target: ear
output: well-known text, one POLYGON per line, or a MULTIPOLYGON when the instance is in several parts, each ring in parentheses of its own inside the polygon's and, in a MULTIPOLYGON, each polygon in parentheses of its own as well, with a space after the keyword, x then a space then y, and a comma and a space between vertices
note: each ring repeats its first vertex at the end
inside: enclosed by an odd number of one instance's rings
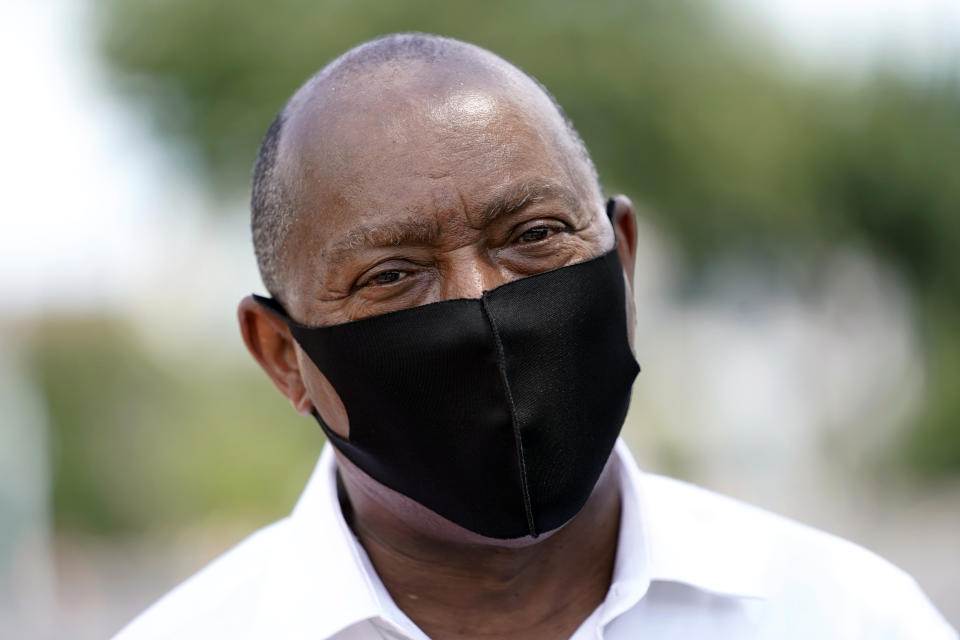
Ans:
POLYGON ((636 257, 637 237, 637 228, 634 208, 631 201, 624 195, 620 194, 611 198, 612 206, 612 222, 615 232, 618 252, 622 266, 627 276, 629 284, 633 286, 634 269, 636 257))
POLYGON ((309 414, 313 406, 306 389, 298 363, 294 340, 284 319, 255 301, 251 295, 241 300, 238 306, 238 319, 242 336, 246 347, 283 395, 287 397, 297 411, 303 414, 309 414))

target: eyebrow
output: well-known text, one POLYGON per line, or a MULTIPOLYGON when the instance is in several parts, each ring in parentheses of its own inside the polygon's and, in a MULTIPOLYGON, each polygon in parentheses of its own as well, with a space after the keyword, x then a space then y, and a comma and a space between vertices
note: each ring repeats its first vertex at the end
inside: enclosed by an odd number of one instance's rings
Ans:
MULTIPOLYGON (((424 245, 434 243, 441 234, 440 224, 436 219, 424 220, 422 215, 415 214, 415 218, 382 224, 356 226, 346 233, 346 237, 323 253, 332 265, 341 265, 350 253, 362 248, 375 248, 408 245, 424 245)), ((532 205, 553 200, 561 201, 572 213, 580 210, 580 203, 573 191, 567 188, 545 180, 532 180, 511 185, 494 196, 478 213, 479 223, 484 226, 503 216, 515 214, 532 205)))
POLYGON ((407 244, 428 244, 434 242, 440 234, 439 224, 434 220, 401 220, 394 222, 378 225, 363 225, 355 227, 346 233, 346 237, 324 253, 329 259, 332 264, 338 265, 342 263, 349 254, 360 248, 372 248, 396 246, 407 244))
POLYGON ((580 209, 580 204, 574 192, 567 188, 545 180, 533 180, 512 185, 494 197, 482 210, 479 215, 481 223, 487 225, 500 216, 514 214, 531 205, 546 201, 555 200, 562 201, 573 213, 580 209))

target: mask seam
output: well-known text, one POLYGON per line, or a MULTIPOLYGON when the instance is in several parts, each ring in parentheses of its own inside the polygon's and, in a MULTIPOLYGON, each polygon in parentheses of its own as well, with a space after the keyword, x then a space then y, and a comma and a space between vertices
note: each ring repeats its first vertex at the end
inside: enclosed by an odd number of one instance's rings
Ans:
POLYGON ((506 364, 503 346, 499 331, 488 306, 488 297, 484 294, 481 299, 482 309, 491 329, 497 352, 499 371, 510 414, 518 459, 522 494, 526 519, 531 536, 535 538, 538 536, 534 521, 525 459, 521 434, 515 404, 507 377, 506 364))

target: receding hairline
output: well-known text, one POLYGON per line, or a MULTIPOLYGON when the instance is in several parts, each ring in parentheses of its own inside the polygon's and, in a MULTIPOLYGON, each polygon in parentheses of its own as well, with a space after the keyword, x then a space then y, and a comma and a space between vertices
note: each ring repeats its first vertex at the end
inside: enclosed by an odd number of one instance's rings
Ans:
POLYGON ((558 116, 560 142, 568 142, 582 153, 592 172, 593 165, 585 146, 559 102, 537 79, 513 63, 482 47, 448 37, 418 33, 403 33, 385 36, 360 44, 331 61, 307 80, 290 98, 280 112, 284 124, 278 132, 277 159, 285 155, 286 131, 295 130, 300 119, 312 122, 317 105, 332 101, 339 107, 349 108, 350 97, 366 90, 378 80, 375 75, 385 71, 407 76, 396 83, 412 94, 441 87, 446 90, 455 83, 472 88, 482 88, 507 100, 529 97, 540 101, 544 116, 558 116), (367 82, 356 82, 361 77, 367 82))
MULTIPOLYGON (((535 78, 507 60, 481 47, 447 37, 416 33, 405 33, 386 36, 362 43, 333 60, 308 79, 285 104, 271 125, 261 147, 255 167, 251 203, 254 246, 262 278, 269 292, 280 299, 285 297, 285 266, 283 256, 288 231, 292 228, 295 215, 289 194, 285 194, 278 168, 282 162, 288 130, 296 128, 298 118, 310 118, 311 105, 329 97, 326 90, 344 88, 338 98, 356 87, 357 77, 385 68, 393 67, 399 72, 410 69, 411 62, 421 68, 415 70, 429 80, 437 68, 435 63, 443 61, 455 62, 467 85, 475 87, 488 82, 504 97, 510 97, 509 89, 525 91, 536 101, 546 99, 545 113, 558 116, 557 143, 572 148, 593 184, 584 186, 600 189, 597 173, 586 147, 569 118, 552 94, 535 78), (505 77, 511 80, 507 89, 498 80, 505 77)), ((450 82, 448 77, 438 82, 450 82)))
POLYGON ((360 44, 334 59, 314 74, 293 94, 285 107, 289 112, 289 108, 302 100, 308 100, 326 83, 346 82, 370 70, 388 67, 397 67, 404 63, 420 64, 426 67, 442 61, 457 62, 466 70, 490 73, 491 77, 498 73, 505 73, 530 82, 541 92, 547 93, 541 84, 520 68, 489 50, 470 43, 443 36, 418 33, 401 33, 381 37, 360 44))

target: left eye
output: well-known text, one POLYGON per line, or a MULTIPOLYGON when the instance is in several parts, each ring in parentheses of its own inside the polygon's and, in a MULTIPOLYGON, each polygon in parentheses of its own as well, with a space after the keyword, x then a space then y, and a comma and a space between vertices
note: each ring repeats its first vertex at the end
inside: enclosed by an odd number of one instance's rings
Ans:
POLYGON ((522 243, 532 243, 541 241, 547 238, 556 229, 545 226, 537 226, 524 231, 519 237, 519 241, 522 243))
POLYGON ((398 270, 388 270, 380 273, 370 278, 365 284, 368 286, 374 286, 390 284, 403 278, 405 274, 398 270))

